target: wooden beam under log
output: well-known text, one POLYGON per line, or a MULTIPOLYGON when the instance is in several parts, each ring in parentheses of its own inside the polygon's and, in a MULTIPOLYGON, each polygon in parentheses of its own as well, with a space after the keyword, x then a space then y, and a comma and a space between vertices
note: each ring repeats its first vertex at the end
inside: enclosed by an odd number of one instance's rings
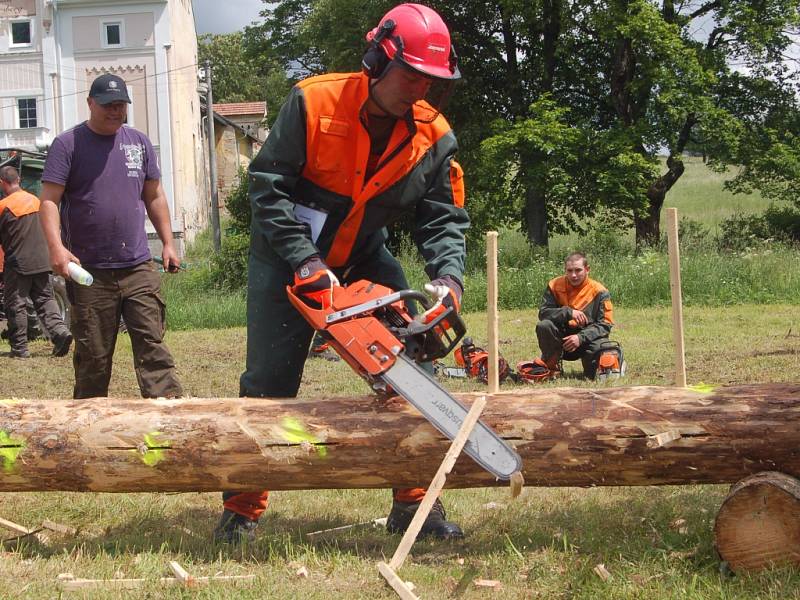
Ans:
MULTIPOLYGON (((180 399, 0 400, 0 491, 38 491, 59 490, 113 492, 344 488, 381 488, 427 484, 436 471, 450 443, 403 400, 368 396, 314 399, 180 399)), ((483 419, 515 447, 523 458, 525 482, 531 486, 612 486, 735 482, 760 471, 777 471, 800 478, 800 383, 720 387, 704 391, 666 387, 562 388, 527 388, 490 395, 483 419)), ((447 488, 502 485, 463 455, 447 480, 447 488)), ((467 405, 475 395, 458 394, 467 405)))

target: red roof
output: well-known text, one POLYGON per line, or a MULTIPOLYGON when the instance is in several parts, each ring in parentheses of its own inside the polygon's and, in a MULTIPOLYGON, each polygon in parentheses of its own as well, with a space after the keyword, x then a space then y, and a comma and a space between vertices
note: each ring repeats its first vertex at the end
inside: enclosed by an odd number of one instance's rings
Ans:
POLYGON ((214 104, 214 111, 222 116, 243 115, 258 115, 263 117, 266 113, 266 102, 243 102, 239 103, 226 103, 214 104))

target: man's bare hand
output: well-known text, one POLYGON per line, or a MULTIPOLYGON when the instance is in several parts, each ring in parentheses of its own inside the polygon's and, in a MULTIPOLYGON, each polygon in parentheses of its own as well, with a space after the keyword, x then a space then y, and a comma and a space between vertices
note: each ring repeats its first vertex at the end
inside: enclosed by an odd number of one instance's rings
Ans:
POLYGON ((50 250, 51 267, 54 274, 60 275, 66 279, 70 279, 67 267, 70 262, 74 262, 80 265, 80 260, 76 257, 63 246, 58 247, 60 248, 50 250))
POLYGON ((181 265, 181 261, 176 252, 172 244, 163 246, 162 254, 163 268, 165 272, 172 273, 177 273, 179 270, 181 265))
POLYGON ((573 309, 572 314, 572 318, 578 326, 582 327, 587 325, 589 321, 585 313, 577 309, 573 309))
POLYGON ((570 335, 563 338, 562 346, 565 351, 570 352, 574 351, 578 349, 580 345, 580 340, 578 334, 570 335))

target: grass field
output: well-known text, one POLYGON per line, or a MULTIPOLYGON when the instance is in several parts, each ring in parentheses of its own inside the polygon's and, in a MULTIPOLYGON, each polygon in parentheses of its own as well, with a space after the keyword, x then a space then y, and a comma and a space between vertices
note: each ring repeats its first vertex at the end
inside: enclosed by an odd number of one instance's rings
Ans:
MULTIPOLYGON (((313 540, 304 535, 312 531, 384 517, 391 499, 387 491, 274 492, 256 544, 242 551, 212 545, 208 540, 221 508, 218 494, 141 494, 21 493, 3 495, 0 516, 32 528, 46 518, 79 528, 75 537, 52 534, 46 546, 33 540, 5 546, 0 555, 0 598, 59 598, 56 576, 68 572, 79 578, 145 577, 151 581, 144 589, 125 592, 111 589, 63 596, 93 598, 393 598, 375 569, 375 562, 391 555, 400 538, 367 526, 313 540), (169 575, 167 563, 176 559, 195 576, 256 574, 256 582, 236 588, 220 585, 191 591, 159 587, 156 578, 169 575), (310 572, 306 579, 295 574, 302 565, 310 572)), ((529 488, 514 502, 503 488, 449 491, 444 498, 451 517, 464 527, 469 537, 456 543, 419 542, 401 573, 424 598, 800 598, 800 578, 795 571, 778 570, 750 577, 722 575, 712 544, 712 525, 727 486, 628 488, 529 488), (470 582, 477 578, 500 580, 501 591, 476 587, 470 582), (613 576, 604 583, 592 571, 601 562, 613 576), (686 531, 675 525, 676 518, 686 520, 686 531)), ((688 307, 685 312, 689 383, 730 383, 795 381, 800 349, 800 318, 796 305, 742 305, 713 309, 688 307)), ((244 359, 244 330, 230 329, 169 332, 168 336, 186 392, 194 396, 235 396, 244 359)), ((630 368, 624 384, 672 384, 673 377, 670 312, 664 308, 627 309, 620 307, 614 337, 622 342, 630 368)), ((45 342, 34 342, 30 361, 4 359, 4 397, 70 397, 73 376, 69 359, 53 359, 45 342)), ((343 364, 312 359, 305 372, 300 396, 309 398, 365 392, 365 386, 343 364)), ((501 351, 511 363, 534 356, 533 311, 504 311, 501 316, 501 351)), ((117 397, 137 396, 128 337, 120 336, 110 394, 117 397)), ((481 343, 486 324, 481 312, 466 315, 471 334, 481 343)), ((573 364, 559 385, 586 386, 573 364)), ((473 382, 444 382, 454 390, 481 389, 473 382)))
MULTIPOLYGON (((733 214, 750 214, 764 211, 770 204, 761 198, 758 193, 748 195, 734 194, 723 189, 723 182, 735 174, 733 170, 725 174, 715 173, 708 169, 699 157, 684 157, 684 163, 687 169, 668 194, 664 206, 677 208, 680 215, 700 222, 714 230, 721 221, 733 214)), ((662 213, 662 227, 666 222, 666 215, 662 213)))
MULTIPOLYGON (((12 493, 2 495, 0 516, 31 528, 47 519, 78 528, 77 536, 50 534, 47 544, 32 539, 0 546, 0 599, 85 598, 259 598, 394 598, 373 565, 392 554, 400 539, 368 525, 311 540, 308 532, 385 517, 390 503, 389 491, 274 492, 255 544, 241 551, 211 544, 210 535, 221 509, 219 494, 170 494, 12 493), (255 574, 256 582, 235 587, 220 584, 196 590, 162 588, 156 579, 169 576, 168 561, 177 559, 193 576, 255 574), (145 588, 61 594, 55 579, 62 572, 81 578, 147 578, 145 588), (304 565, 309 577, 296 575, 304 565)), ((712 524, 728 486, 623 488, 529 488, 514 502, 503 488, 447 491, 444 498, 450 517, 465 528, 467 539, 454 543, 418 542, 400 575, 414 582, 422 598, 662 599, 703 599, 800 598, 800 577, 795 570, 780 569, 752 576, 724 574, 713 548, 712 524), (479 588, 471 582, 478 578, 501 581, 502 589, 479 588), (602 582, 592 570, 602 562, 612 577, 602 582)), ((689 383, 730 384, 797 381, 800 347, 800 262, 796 250, 770 249, 741 256, 702 254, 683 256, 687 364, 689 383)), ((211 292, 197 286, 210 246, 198 245, 189 259, 196 270, 165 279, 170 328, 168 338, 187 394, 197 397, 230 397, 238 395, 238 378, 245 361, 244 294, 211 292)), ((637 256, 627 250, 618 256, 599 253, 593 273, 613 291, 617 324, 613 336, 622 343, 630 370, 622 385, 671 385, 674 380, 666 257, 655 252, 637 256)), ((501 352, 511 364, 535 357, 535 308, 545 282, 559 270, 558 256, 585 245, 603 252, 632 245, 632 235, 617 235, 598 241, 558 235, 552 242, 550 260, 535 257, 518 234, 501 235, 501 301, 522 310, 503 310, 501 317, 501 352)), ((699 159, 687 159, 687 170, 664 203, 714 231, 720 221, 734 212, 751 213, 767 208, 759 196, 734 196, 721 189, 722 176, 709 172, 699 159)), ((69 359, 54 359, 46 342, 32 342, 30 361, 5 359, 8 345, 0 342, 4 397, 70 398, 73 373, 69 359)), ((310 398, 366 392, 366 386, 343 364, 312 359, 307 366, 299 395, 310 398)), ((110 392, 115 397, 138 396, 128 337, 120 336, 110 392)), ((485 317, 481 311, 486 278, 477 270, 467 277, 468 325, 478 344, 484 342, 485 317)), ((547 386, 592 386, 578 376, 578 365, 568 365, 564 379, 547 386)), ((443 381, 454 392, 481 389, 474 381, 443 381)), ((419 264, 410 262, 410 278, 416 286, 422 282, 419 264)), ((0 540, 13 534, 0 530, 0 540)))

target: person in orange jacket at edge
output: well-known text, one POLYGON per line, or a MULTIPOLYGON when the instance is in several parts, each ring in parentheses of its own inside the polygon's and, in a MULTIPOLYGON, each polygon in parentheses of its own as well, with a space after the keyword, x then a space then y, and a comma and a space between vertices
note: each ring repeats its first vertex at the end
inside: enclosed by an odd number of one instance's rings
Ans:
MULTIPOLYGON (((385 247, 386 226, 410 212, 415 218, 415 242, 425 262, 426 273, 444 297, 444 304, 459 309, 465 256, 464 235, 470 224, 464 205, 463 171, 454 158, 458 146, 452 129, 439 110, 453 82, 460 77, 448 29, 437 12, 418 4, 401 4, 390 10, 366 36, 369 45, 362 59, 362 72, 318 75, 298 83, 288 96, 264 145, 249 167, 249 193, 253 217, 249 266, 247 312, 247 365, 240 379, 241 397, 296 397, 314 331, 288 300, 285 287, 292 284, 294 293, 314 301, 332 293, 332 286, 366 279, 395 290, 409 288, 400 264, 385 247)), ((232 543, 254 540, 258 519, 267 507, 268 493, 225 492, 224 511, 213 535, 217 541, 232 543)), ((426 489, 394 489, 393 503, 385 527, 394 534, 406 531, 426 489)), ((422 527, 422 533, 442 539, 464 537, 460 526, 448 520, 439 499, 422 527)))

